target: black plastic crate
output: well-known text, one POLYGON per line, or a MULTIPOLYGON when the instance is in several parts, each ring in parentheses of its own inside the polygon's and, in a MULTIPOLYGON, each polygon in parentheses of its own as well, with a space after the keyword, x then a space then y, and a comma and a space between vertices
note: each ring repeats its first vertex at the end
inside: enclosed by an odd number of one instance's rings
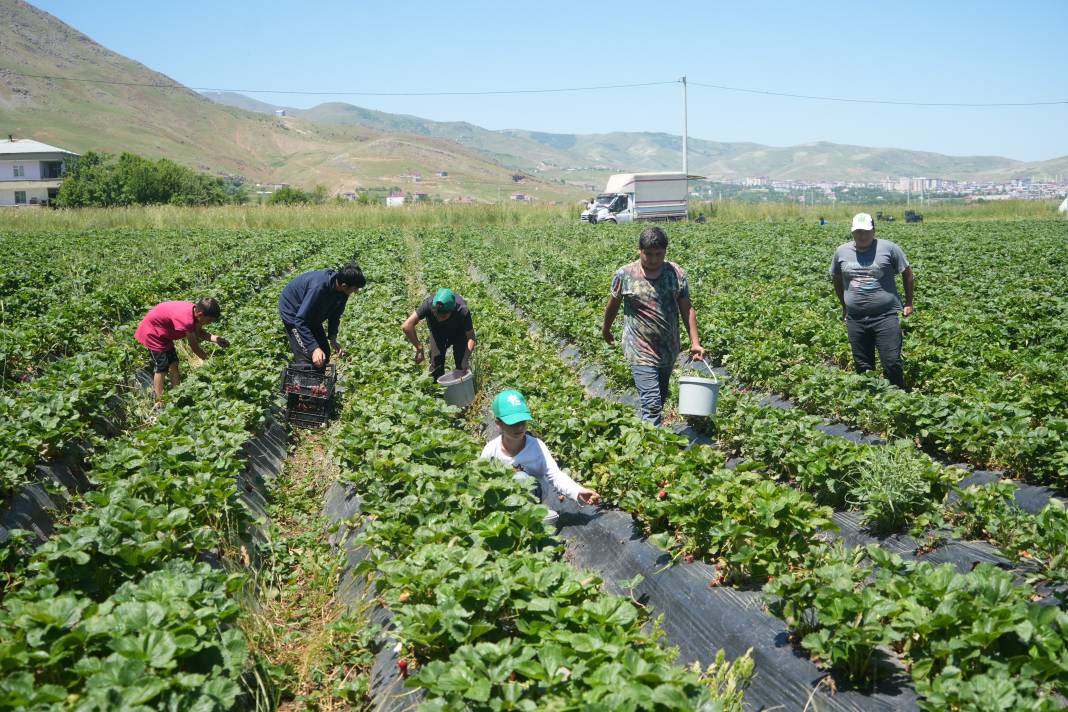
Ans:
POLYGON ((332 400, 319 398, 306 397, 293 393, 287 396, 287 404, 285 414, 288 421, 297 426, 308 428, 316 428, 325 426, 332 414, 333 406, 332 400))
POLYGON ((324 426, 333 414, 333 409, 336 381, 336 371, 333 365, 329 364, 321 370, 308 366, 286 366, 282 374, 281 389, 287 400, 285 415, 290 422, 300 427, 315 428, 324 426))
POLYGON ((302 397, 328 400, 332 400, 335 391, 336 379, 336 372, 334 364, 327 364, 325 368, 321 370, 308 366, 299 366, 289 365, 285 367, 282 376, 281 387, 282 393, 288 396, 297 395, 302 397))

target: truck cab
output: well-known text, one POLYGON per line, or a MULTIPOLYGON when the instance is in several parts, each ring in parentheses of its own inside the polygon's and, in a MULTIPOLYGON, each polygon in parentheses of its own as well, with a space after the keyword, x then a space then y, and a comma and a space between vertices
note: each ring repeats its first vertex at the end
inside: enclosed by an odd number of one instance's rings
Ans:
POLYGON ((611 223, 624 223, 633 221, 633 194, 615 193, 617 194, 602 194, 597 196, 592 206, 583 211, 580 218, 583 222, 596 223, 606 222, 611 223))

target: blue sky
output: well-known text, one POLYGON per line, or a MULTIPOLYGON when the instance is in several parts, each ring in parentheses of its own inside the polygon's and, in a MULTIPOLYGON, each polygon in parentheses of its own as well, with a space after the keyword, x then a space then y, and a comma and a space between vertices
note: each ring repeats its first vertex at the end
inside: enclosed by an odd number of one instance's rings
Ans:
MULTIPOLYGON (((235 89, 394 91, 465 91, 582 86, 674 80, 685 73, 691 81, 793 93, 925 102, 1014 102, 1068 100, 1068 1, 966 2, 956 0, 879 2, 598 2, 438 2, 372 3, 323 0, 314 3, 187 0, 179 3, 138 0, 38 0, 33 3, 110 48, 190 86, 235 89)), ((788 145, 817 141, 917 149, 957 155, 1000 155, 1028 161, 1068 155, 1068 105, 1009 108, 937 108, 847 104, 759 96, 690 86, 689 135, 706 139, 788 145)), ((299 108, 333 100, 439 120, 465 120, 491 129, 518 128, 557 132, 658 131, 681 133, 681 88, 673 85, 581 93, 468 97, 250 96, 299 108)))

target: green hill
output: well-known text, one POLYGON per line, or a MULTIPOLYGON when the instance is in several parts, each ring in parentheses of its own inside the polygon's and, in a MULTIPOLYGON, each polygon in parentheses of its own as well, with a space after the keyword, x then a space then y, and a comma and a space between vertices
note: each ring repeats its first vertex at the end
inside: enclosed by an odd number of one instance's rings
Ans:
MULTIPOLYGON (((272 114, 276 108, 286 108, 287 113, 316 123, 349 126, 357 125, 385 132, 398 132, 452 140, 502 164, 547 177, 599 184, 609 172, 646 170, 678 170, 681 166, 681 136, 663 133, 621 132, 598 134, 560 134, 521 130, 490 130, 465 122, 438 122, 410 115, 392 114, 343 103, 325 103, 306 110, 272 106, 237 94, 211 97, 214 101, 272 114)), ((955 179, 998 180, 1030 176, 1048 177, 1068 173, 1068 157, 1039 162, 1024 162, 997 156, 949 156, 935 153, 891 148, 877 148, 821 142, 787 147, 766 146, 754 143, 723 143, 691 137, 688 143, 690 171, 716 180, 762 175, 778 179, 845 180, 878 180, 891 176, 922 176, 955 179)))
MULTIPOLYGON (((49 14, 19 0, 0 0, 0 133, 28 137, 75 151, 135 152, 151 158, 167 157, 199 170, 240 175, 251 181, 287 183, 308 187, 321 183, 332 191, 357 190, 362 187, 396 187, 446 197, 468 196, 491 201, 512 191, 512 170, 455 142, 429 136, 379 131, 358 123, 318 123, 295 117, 281 118, 217 103, 138 63, 109 50, 49 14), (437 178, 438 171, 448 172, 448 178, 437 178), (418 184, 411 176, 422 174, 418 184)), ((532 178, 525 181, 521 191, 542 200, 574 200, 579 192, 562 184, 532 178)), ((243 97, 251 109, 260 103, 243 97)))

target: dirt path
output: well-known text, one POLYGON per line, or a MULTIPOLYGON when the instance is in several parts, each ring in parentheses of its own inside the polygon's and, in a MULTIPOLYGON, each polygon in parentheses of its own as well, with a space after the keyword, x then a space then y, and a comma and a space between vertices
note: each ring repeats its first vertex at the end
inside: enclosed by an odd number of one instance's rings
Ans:
POLYGON ((350 611, 335 597, 342 560, 328 541, 328 524, 321 514, 325 490, 339 477, 339 471, 328 455, 331 427, 324 431, 294 431, 294 447, 270 495, 271 544, 258 583, 260 609, 252 614, 248 632, 254 651, 268 663, 276 688, 273 695, 281 710, 350 710, 367 708, 368 669, 372 661, 369 649, 374 633, 363 611, 350 611))

